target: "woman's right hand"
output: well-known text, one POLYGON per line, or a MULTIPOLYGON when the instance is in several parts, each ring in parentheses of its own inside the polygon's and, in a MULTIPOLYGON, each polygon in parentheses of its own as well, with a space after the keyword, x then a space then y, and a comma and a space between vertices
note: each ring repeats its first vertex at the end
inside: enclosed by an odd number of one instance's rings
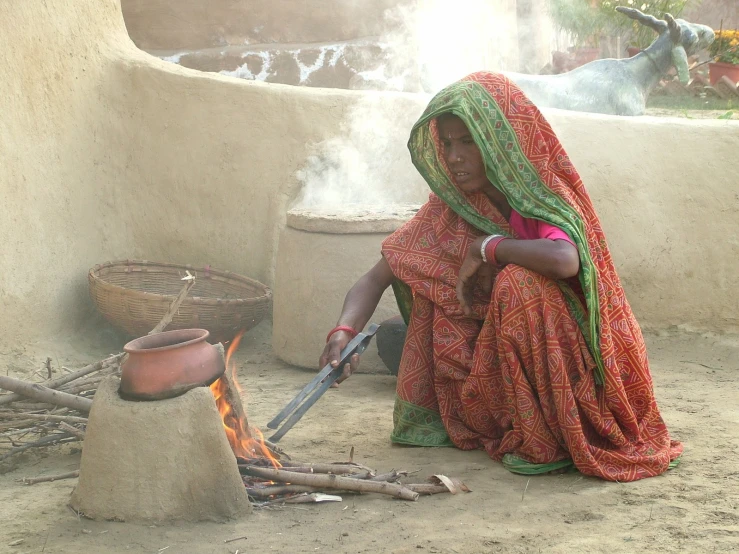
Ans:
MULTIPOLYGON (((341 356, 341 352, 352 339, 352 335, 345 331, 337 331, 331 335, 319 360, 319 369, 322 369, 326 364, 331 363, 332 367, 337 367, 341 356)), ((356 372, 359 366, 360 357, 358 353, 351 356, 350 363, 345 364, 341 375, 331 387, 336 387, 340 383, 347 379, 352 373, 356 372)))
MULTIPOLYGON (((385 290, 392 285, 394 277, 390 266, 383 256, 371 270, 361 277, 349 291, 346 295, 339 322, 352 328, 361 329, 365 326, 374 312, 385 290)), ((330 337, 319 360, 320 368, 324 367, 329 363, 336 368, 341 357, 341 352, 353 338, 353 334, 342 330, 335 330, 330 337)), ((344 365, 342 374, 333 386, 343 381, 358 369, 360 355, 356 354, 351 357, 350 362, 344 365)))

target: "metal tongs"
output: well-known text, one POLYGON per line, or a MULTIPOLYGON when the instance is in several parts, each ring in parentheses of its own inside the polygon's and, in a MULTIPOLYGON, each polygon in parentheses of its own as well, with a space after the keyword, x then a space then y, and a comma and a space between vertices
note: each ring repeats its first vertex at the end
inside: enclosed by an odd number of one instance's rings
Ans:
POLYGON ((364 352, 380 326, 376 324, 371 324, 366 332, 360 333, 348 343, 341 353, 339 363, 335 368, 329 363, 296 395, 274 419, 267 424, 268 428, 277 430, 268 440, 274 443, 278 442, 303 416, 341 375, 346 364, 354 354, 360 354, 364 352), (279 424, 288 417, 286 421, 278 430, 279 424))

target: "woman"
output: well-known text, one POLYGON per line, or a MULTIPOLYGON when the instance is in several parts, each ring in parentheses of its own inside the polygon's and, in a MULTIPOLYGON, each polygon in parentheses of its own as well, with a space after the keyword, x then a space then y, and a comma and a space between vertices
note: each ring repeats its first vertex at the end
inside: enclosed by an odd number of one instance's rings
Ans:
MULTIPOLYGON (((483 448, 515 473, 534 474, 575 466, 583 474, 624 482, 661 474, 677 461, 683 446, 671 440, 655 401, 644 341, 619 281, 601 226, 579 176, 543 115, 510 80, 499 74, 475 73, 437 93, 412 131, 408 147, 415 165, 434 193, 414 218, 384 241, 381 260, 349 290, 337 327, 330 332, 320 364, 337 363, 339 352, 369 320, 386 288, 392 285, 408 329, 399 372, 392 439, 396 443, 429 446, 453 445, 462 449, 483 448)), ((357 356, 345 368, 342 381, 357 368, 357 356)))

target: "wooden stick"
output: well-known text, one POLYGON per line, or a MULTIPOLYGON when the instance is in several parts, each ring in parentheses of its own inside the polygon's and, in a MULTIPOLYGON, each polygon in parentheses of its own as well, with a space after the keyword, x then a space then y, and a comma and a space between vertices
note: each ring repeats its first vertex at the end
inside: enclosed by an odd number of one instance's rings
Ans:
POLYGON ((15 430, 9 430, 3 433, 9 435, 32 435, 45 436, 51 433, 58 431, 57 422, 47 422, 33 421, 33 423, 26 423, 25 425, 17 427, 15 430))
POLYGON ((78 439, 69 435, 68 433, 64 432, 65 433, 49 435, 37 441, 20 446, 13 449, 0 457, 0 462, 14 455, 31 448, 43 446, 49 446, 55 444, 77 441, 78 439))
POLYGON ((289 462, 285 462, 282 468, 288 471, 293 471, 301 473, 324 474, 342 475, 350 476, 354 478, 366 479, 375 475, 374 471, 361 469, 351 466, 335 464, 320 463, 310 464, 302 464, 294 465, 289 462))
POLYGON ((107 373, 102 373, 101 371, 99 379, 91 380, 85 380, 79 384, 74 382, 59 389, 62 392, 79 395, 80 393, 89 392, 96 392, 100 382, 103 378, 114 374, 113 372, 107 373))
POLYGON ((168 310, 160 321, 147 335, 157 334, 163 331, 171 322, 191 289, 195 283, 195 277, 188 273, 187 282, 182 288, 177 296, 170 306, 168 310))
POLYGON ((376 475, 373 469, 362 466, 353 464, 325 463, 305 463, 288 461, 282 464, 284 469, 291 471, 295 468, 312 470, 312 473, 333 474, 337 475, 350 474, 355 474, 360 475, 365 474, 365 478, 376 475))
POLYGON ((241 536, 235 538, 224 540, 224 543, 229 543, 241 540, 245 540, 249 538, 246 536, 241 536))
POLYGON ((12 423, 0 425, 0 430, 3 435, 8 434, 16 434, 21 431, 30 431, 29 427, 33 427, 38 425, 40 423, 36 420, 32 420, 29 419, 25 420, 18 420, 12 423))
POLYGON ((85 435, 84 431, 64 422, 60 422, 58 427, 63 430, 79 438, 79 439, 84 440, 85 435))
MULTIPOLYGON (((297 466, 283 465, 282 468, 288 471, 304 474, 327 474, 340 475, 356 479, 367 479, 374 476, 374 474, 366 470, 361 470, 360 472, 352 473, 341 471, 337 471, 333 468, 328 469, 329 464, 314 464, 318 467, 309 467, 307 464, 303 466, 297 466)), ((248 464, 241 464, 238 466, 242 474, 248 475, 248 468, 253 467, 271 467, 271 464, 255 466, 248 464)))
POLYGON ((248 495, 254 498, 261 499, 268 499, 274 496, 282 496, 292 494, 298 494, 314 492, 320 492, 320 489, 311 486, 291 485, 273 485, 275 486, 261 487, 247 487, 246 490, 248 495))
POLYGON ((291 459, 289 455, 280 447, 270 441, 266 439, 263 439, 265 446, 269 449, 271 453, 276 459, 280 460, 284 458, 289 461, 291 459))
MULTIPOLYGON (((86 366, 79 370, 61 377, 42 383, 42 385, 50 389, 55 389, 62 385, 99 370, 108 365, 118 362, 124 355, 124 353, 120 353, 86 366)), ((20 399, 24 396, 16 393, 0 397, 0 405, 5 405, 20 399)))
POLYGON ((376 482, 337 476, 332 474, 302 474, 284 470, 249 467, 248 474, 259 478, 298 485, 312 486, 321 489, 327 488, 361 492, 371 492, 390 495, 404 500, 417 501, 419 494, 400 485, 386 482, 376 482))
POLYGON ((14 402, 12 408, 17 413, 22 413, 26 411, 35 412, 39 412, 53 410, 56 406, 46 403, 18 402, 14 402))
POLYGON ((387 473, 375 475, 376 476, 369 477, 369 481, 375 481, 396 482, 403 476, 405 476, 409 473, 405 471, 398 471, 394 470, 387 473))
POLYGON ((436 485, 428 483, 424 483, 420 484, 404 484, 405 487, 420 494, 426 495, 430 495, 442 493, 450 493, 449 489, 443 485, 436 485))
MULTIPOLYGON (((23 417, 24 419, 56 422, 79 423, 87 423, 87 418, 67 415, 41 414, 27 414, 19 414, 19 417, 23 417)), ((0 419, 2 418, 0 415, 0 419)))
POLYGON ((42 477, 32 478, 24 478, 21 480, 22 484, 31 485, 44 482, 51 482, 64 479, 75 478, 79 476, 79 470, 74 471, 62 474, 42 477))
POLYGON ((53 425, 54 422, 41 422, 37 420, 31 419, 24 419, 20 420, 15 420, 9 423, 0 425, 0 431, 18 430, 19 431, 29 431, 35 428, 43 428, 49 425, 53 425))
POLYGON ((49 403, 53 405, 62 406, 87 413, 89 412, 92 404, 92 400, 54 390, 35 383, 32 383, 9 377, 4 376, 0 376, 0 387, 20 394, 26 397, 43 402, 49 403))
POLYGON ((117 369, 120 364, 111 364, 103 367, 100 371, 95 373, 95 374, 76 379, 70 382, 54 388, 57 390, 68 392, 71 388, 77 388, 81 386, 93 386, 98 384, 101 380, 110 375, 113 375, 118 373, 117 369))

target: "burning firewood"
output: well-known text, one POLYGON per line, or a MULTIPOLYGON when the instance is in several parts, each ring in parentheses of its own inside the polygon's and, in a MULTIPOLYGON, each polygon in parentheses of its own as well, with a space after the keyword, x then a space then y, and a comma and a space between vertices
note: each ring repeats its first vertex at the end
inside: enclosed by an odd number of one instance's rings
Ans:
POLYGON ((51 482, 66 479, 75 478, 79 477, 79 470, 74 471, 62 474, 32 478, 23 478, 20 482, 27 485, 31 485, 44 482, 51 482))

